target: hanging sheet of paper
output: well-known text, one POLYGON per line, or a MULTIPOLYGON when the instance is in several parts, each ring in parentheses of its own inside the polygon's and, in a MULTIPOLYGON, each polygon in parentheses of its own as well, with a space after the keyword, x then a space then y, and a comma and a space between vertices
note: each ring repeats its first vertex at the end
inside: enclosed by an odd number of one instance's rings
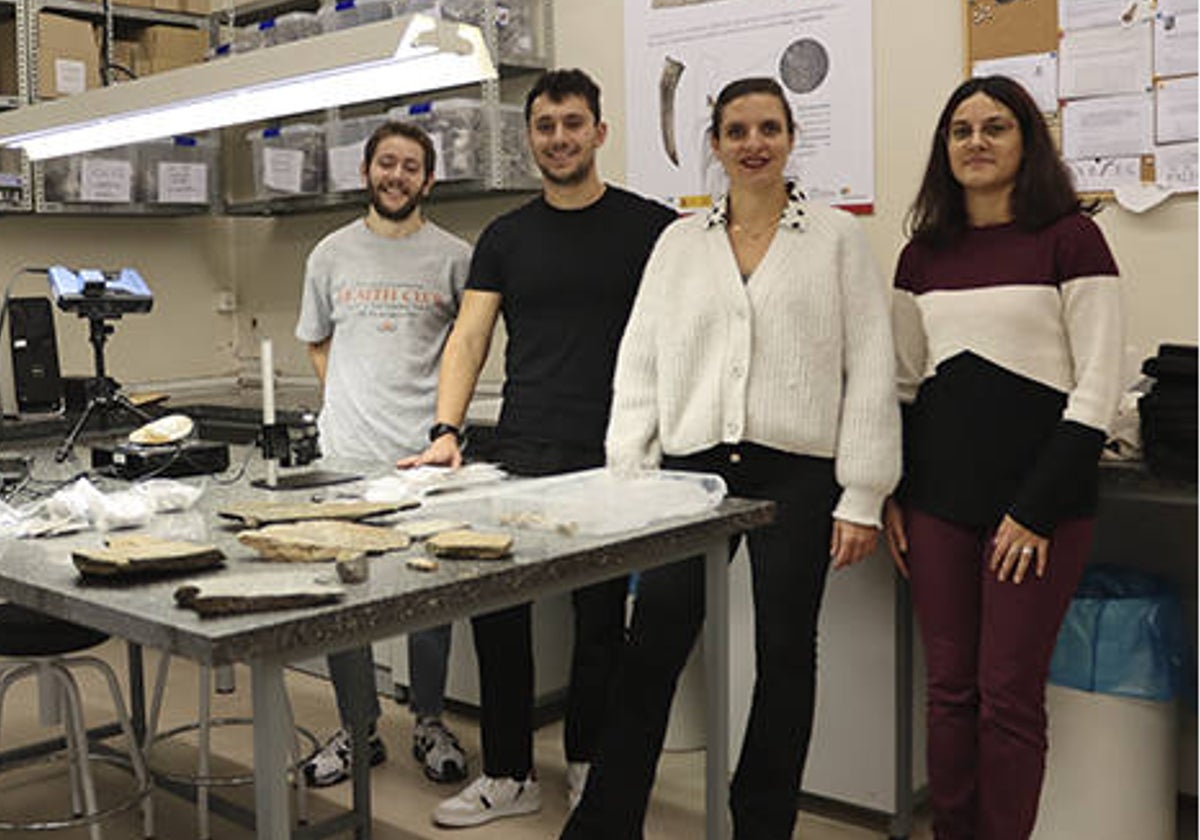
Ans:
POLYGON ((1059 98, 1064 99, 1138 92, 1149 89, 1152 81, 1152 26, 1148 19, 1129 26, 1116 26, 1063 32, 1059 60, 1059 98))
POLYGON ((1191 142, 1157 147, 1155 151, 1155 168, 1156 182, 1161 186, 1174 192, 1196 192, 1198 179, 1198 143, 1191 142))
POLYGON ((1160 11, 1156 16, 1154 24, 1154 74, 1159 77, 1193 74, 1198 73, 1198 58, 1197 45, 1199 16, 1195 11, 1175 14, 1167 14, 1160 11))
POLYGON ((299 193, 301 189, 304 154, 301 150, 264 147, 262 151, 263 157, 263 182, 266 187, 285 193, 299 193))
POLYGON ((727 189, 724 171, 712 153, 708 133, 712 101, 726 83, 745 76, 768 76, 780 81, 798 124, 796 144, 785 171, 797 180, 809 198, 867 213, 874 202, 874 153, 871 24, 871 0, 722 0, 718 2, 680 3, 667 0, 625 0, 625 49, 628 156, 627 181, 633 188, 687 210, 703 206, 727 189))
POLYGON ((1048 52, 977 61, 973 63, 972 75, 976 77, 995 75, 1007 76, 1019 82, 1033 98, 1043 113, 1054 113, 1058 106, 1058 72, 1057 55, 1053 52, 1048 52))
POLYGON ((1062 106, 1062 140, 1063 156, 1068 159, 1132 156, 1151 153, 1153 146, 1154 96, 1149 93, 1136 94, 1069 101, 1062 106))
POLYGON ((159 161, 157 168, 157 199, 158 203, 181 204, 205 204, 209 202, 208 189, 208 165, 200 163, 159 161))
POLYGON ((1141 156, 1124 157, 1096 158, 1064 161, 1073 178, 1077 191, 1084 193, 1109 192, 1122 185, 1139 183, 1141 178, 1141 156))
POLYGON ((81 163, 80 186, 80 197, 84 202, 121 203, 132 201, 132 162, 125 160, 84 157, 81 163))
POLYGON ((1060 29, 1067 30, 1117 26, 1131 23, 1145 15, 1150 4, 1144 0, 1059 0, 1058 7, 1060 29))
POLYGON ((347 191, 361 189, 365 186, 361 170, 365 141, 332 147, 327 150, 328 176, 330 189, 334 191, 347 191))

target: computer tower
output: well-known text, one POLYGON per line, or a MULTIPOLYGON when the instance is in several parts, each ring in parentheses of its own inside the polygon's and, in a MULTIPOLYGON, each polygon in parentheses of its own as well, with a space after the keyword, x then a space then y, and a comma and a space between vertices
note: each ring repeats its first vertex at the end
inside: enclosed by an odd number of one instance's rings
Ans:
POLYGON ((18 414, 32 414, 56 412, 62 410, 63 390, 51 302, 43 297, 10 298, 8 302, 9 342, 11 352, 13 387, 18 414))

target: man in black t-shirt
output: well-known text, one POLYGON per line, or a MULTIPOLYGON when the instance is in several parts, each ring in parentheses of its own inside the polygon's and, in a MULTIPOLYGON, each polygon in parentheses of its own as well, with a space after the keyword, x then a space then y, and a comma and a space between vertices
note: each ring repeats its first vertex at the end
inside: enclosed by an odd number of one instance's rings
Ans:
MULTIPOLYGON (((460 428, 489 348, 497 316, 503 314, 507 335, 503 405, 496 433, 496 459, 511 473, 530 477, 602 466, 616 355, 646 261, 660 231, 676 217, 672 210, 601 181, 594 157, 608 130, 600 119, 599 88, 582 70, 546 72, 528 93, 525 110, 530 145, 542 175, 543 195, 492 222, 478 239, 459 313, 443 354, 431 444, 424 454, 400 464, 461 464, 460 428)), ((480 672, 484 774, 434 811, 434 822, 444 826, 469 826, 540 809, 540 787, 533 774, 532 743, 533 677, 530 603, 472 618, 480 672)), ((574 591, 575 639, 564 733, 571 805, 579 799, 603 727, 615 668, 624 637, 625 578, 574 591)))

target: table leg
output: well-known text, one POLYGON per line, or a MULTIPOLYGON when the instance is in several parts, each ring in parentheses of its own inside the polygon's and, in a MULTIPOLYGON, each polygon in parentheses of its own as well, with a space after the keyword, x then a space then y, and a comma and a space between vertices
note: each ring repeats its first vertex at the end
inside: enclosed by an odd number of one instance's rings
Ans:
POLYGON ((350 729, 352 753, 351 770, 353 811, 355 815, 354 840, 370 840, 372 819, 371 810, 370 765, 368 744, 370 727, 373 721, 370 715, 369 705, 366 698, 359 697, 352 700, 346 724, 350 729))
POLYGON ((706 840, 726 840, 730 835, 729 815, 727 811, 729 751, 728 747, 729 707, 729 549, 726 541, 722 540, 709 547, 705 554, 706 617, 704 635, 706 684, 706 840))
POLYGON ((251 664, 251 679, 253 700, 254 774, 256 818, 256 835, 259 840, 288 840, 291 831, 287 774, 287 764, 292 733, 288 730, 288 715, 279 713, 287 704, 282 660, 275 658, 255 659, 251 664))
POLYGON ((146 727, 144 667, 143 650, 142 645, 131 642, 127 642, 127 667, 129 682, 130 706, 130 714, 133 730, 139 744, 145 743, 146 727))

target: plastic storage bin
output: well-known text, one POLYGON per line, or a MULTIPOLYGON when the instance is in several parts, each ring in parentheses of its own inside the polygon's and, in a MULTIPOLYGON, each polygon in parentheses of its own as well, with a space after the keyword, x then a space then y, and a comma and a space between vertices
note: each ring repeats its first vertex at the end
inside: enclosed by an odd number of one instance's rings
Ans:
POLYGON ((234 29, 231 48, 233 53, 242 53, 259 49, 266 45, 266 31, 274 26, 274 20, 268 20, 250 24, 234 29))
POLYGON ((511 188, 535 188, 538 184, 538 176, 527 144, 523 105, 500 104, 495 112, 480 100, 465 98, 450 98, 395 108, 387 112, 390 119, 415 123, 430 133, 438 153, 437 178, 442 181, 481 180, 488 178, 489 132, 494 124, 501 134, 497 161, 499 184, 511 188))
POLYGON ((1163 581, 1129 569, 1099 565, 1088 568, 1064 619, 1051 666, 1047 698, 1049 741, 1046 774, 1034 840, 1081 837, 1099 840, 1175 840, 1179 740, 1176 696, 1180 693, 1184 645, 1179 600, 1163 581))
POLYGON ((487 153, 483 104, 480 100, 467 98, 449 98, 394 108, 388 111, 387 118, 417 124, 429 134, 437 151, 436 178, 443 181, 451 181, 481 179, 485 177, 484 164, 487 153))
POLYGON ((376 129, 386 121, 386 115, 378 114, 330 121, 326 124, 325 135, 327 170, 327 187, 330 192, 337 192, 362 189, 364 185, 361 172, 365 142, 376 129))
POLYGON ((273 21, 274 25, 264 30, 266 46, 271 46, 300 40, 322 34, 322 27, 317 14, 312 12, 296 11, 277 16, 273 21))
POLYGON ((529 146, 523 105, 499 104, 499 129, 501 133, 499 163, 500 169, 499 176, 501 185, 511 188, 535 188, 539 186, 540 177, 529 146))
POLYGON ((43 165, 45 196, 48 201, 67 203, 100 204, 117 204, 130 203, 134 198, 135 177, 138 167, 138 151, 133 145, 46 160, 43 165))
MULTIPOLYGON (((534 14, 532 0, 498 0, 495 4, 497 39, 500 59, 520 62, 537 58, 537 50, 534 35, 534 14)), ((485 25, 486 0, 441 0, 441 15, 448 19, 471 24, 483 29, 485 25)))
POLYGON ((337 0, 337 3, 326 3, 316 12, 322 32, 331 32, 387 19, 393 16, 393 3, 389 0, 337 0))
POLYGON ((255 197, 260 200, 282 196, 316 194, 323 192, 325 183, 325 135, 323 126, 306 123, 298 123, 276 128, 251 131, 245 136, 251 147, 255 197))
POLYGON ((138 200, 154 205, 210 205, 217 193, 217 144, 211 136, 197 136, 182 136, 147 142, 139 145, 139 175, 137 189, 138 200))

